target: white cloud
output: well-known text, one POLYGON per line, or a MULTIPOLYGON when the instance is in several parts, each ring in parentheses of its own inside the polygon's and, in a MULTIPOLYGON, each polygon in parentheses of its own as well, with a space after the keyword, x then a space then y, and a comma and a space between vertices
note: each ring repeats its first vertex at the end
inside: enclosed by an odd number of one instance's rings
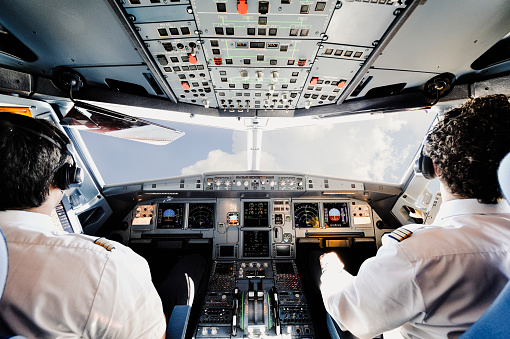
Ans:
MULTIPOLYGON (((361 180, 398 182, 414 155, 433 117, 419 112, 409 112, 402 114, 386 114, 383 119, 345 123, 290 128, 264 132, 262 140, 261 171, 277 171, 300 172, 361 180)), ((206 158, 182 170, 183 175, 217 171, 243 171, 247 169, 246 132, 234 132, 232 139, 232 153, 216 150, 211 151, 206 158)))
POLYGON ((242 171, 246 170, 247 164, 246 155, 247 151, 236 153, 229 153, 219 150, 213 150, 208 153, 207 159, 197 161, 196 163, 190 166, 183 168, 181 172, 182 175, 190 175, 200 173, 210 172, 215 171, 242 171))

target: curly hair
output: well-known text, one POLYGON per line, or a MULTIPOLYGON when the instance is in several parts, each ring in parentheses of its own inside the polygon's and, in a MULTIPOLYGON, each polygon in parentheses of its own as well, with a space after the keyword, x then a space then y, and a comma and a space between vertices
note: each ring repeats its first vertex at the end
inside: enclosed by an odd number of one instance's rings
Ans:
POLYGON ((444 118, 438 123, 428 137, 425 153, 429 156, 436 165, 442 181, 448 186, 452 193, 468 198, 476 198, 480 203, 494 204, 502 197, 497 178, 497 169, 502 159, 510 150, 510 104, 508 98, 504 95, 491 95, 470 100, 460 107, 452 109, 444 114, 444 118))
POLYGON ((2 159, 0 167, 0 210, 15 209, 25 209, 40 206, 47 198, 50 186, 55 184, 55 173, 62 165, 69 161, 67 153, 48 140, 42 137, 37 133, 45 135, 52 139, 67 143, 69 139, 64 133, 54 126, 51 122, 10 113, 0 113, 0 159, 2 159))

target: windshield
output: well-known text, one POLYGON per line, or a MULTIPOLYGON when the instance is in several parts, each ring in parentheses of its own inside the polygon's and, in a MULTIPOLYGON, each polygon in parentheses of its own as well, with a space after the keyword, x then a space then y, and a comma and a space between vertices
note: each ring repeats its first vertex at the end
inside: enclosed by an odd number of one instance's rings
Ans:
POLYGON ((166 145, 155 145, 79 131, 105 183, 111 184, 220 171, 239 171, 254 170, 284 172, 298 172, 365 181, 400 183, 402 177, 415 155, 429 127, 437 114, 432 110, 426 110, 381 114, 366 114, 329 118, 312 117, 296 118, 227 118, 196 116, 180 113, 171 113, 154 110, 108 105, 110 109, 144 118, 159 124, 184 132, 183 136, 166 145), (157 119, 164 116, 167 121, 157 119))

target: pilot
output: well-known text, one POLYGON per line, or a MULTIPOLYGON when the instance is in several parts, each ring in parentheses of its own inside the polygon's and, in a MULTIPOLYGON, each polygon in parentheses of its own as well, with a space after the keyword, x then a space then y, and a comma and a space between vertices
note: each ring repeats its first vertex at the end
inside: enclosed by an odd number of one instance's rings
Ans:
POLYGON ((324 254, 320 259, 322 272, 320 289, 326 309, 343 330, 347 330, 361 338, 370 338, 398 327, 405 338, 457 338, 482 315, 506 284, 510 276, 510 206, 502 198, 497 179, 497 169, 500 162, 510 150, 510 103, 505 95, 494 95, 472 100, 446 113, 430 134, 424 151, 432 160, 433 171, 439 178, 443 202, 432 225, 407 225, 383 237, 383 244, 376 256, 365 261, 360 268, 356 277, 343 270, 343 264, 335 253, 324 254))
MULTIPOLYGON (((65 134, 49 122, 9 113, 0 113, 0 225, 8 242, 9 260, 8 279, 3 297, 0 302, 0 320, 15 333, 31 338, 77 337, 84 338, 163 338, 166 330, 164 309, 170 306, 164 305, 151 279, 148 263, 129 248, 118 243, 80 234, 70 234, 57 229, 53 224, 50 215, 63 196, 66 183, 62 176, 62 168, 73 166, 74 161, 67 151, 69 140, 65 134)), ((205 263, 198 262, 191 268, 194 272, 180 278, 173 271, 174 283, 166 281, 164 286, 172 288, 186 297, 194 292, 182 292, 191 282, 189 278, 193 275, 196 290, 202 279, 195 272, 204 268, 205 263), (178 287, 182 280, 186 287, 178 287)), ((172 291, 166 291, 165 302, 179 303, 181 296, 172 296, 172 291)))

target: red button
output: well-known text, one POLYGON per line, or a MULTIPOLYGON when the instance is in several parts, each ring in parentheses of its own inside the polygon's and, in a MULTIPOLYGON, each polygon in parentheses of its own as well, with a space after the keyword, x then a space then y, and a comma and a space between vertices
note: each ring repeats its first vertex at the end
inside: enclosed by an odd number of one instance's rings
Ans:
POLYGON ((311 84, 312 86, 317 84, 318 83, 318 79, 317 77, 313 77, 310 82, 310 86, 311 84))
POLYGON ((343 80, 339 82, 337 86, 337 88, 343 88, 346 83, 346 82, 347 81, 343 80))
POLYGON ((197 63, 197 59, 195 55, 189 54, 188 55, 188 59, 191 64, 195 64, 197 63))
POLYGON ((239 0, 237 1, 238 13, 242 15, 243 15, 247 13, 247 0, 239 0))
POLYGON ((187 90, 190 89, 189 83, 186 81, 182 81, 184 82, 181 82, 183 89, 187 90))

